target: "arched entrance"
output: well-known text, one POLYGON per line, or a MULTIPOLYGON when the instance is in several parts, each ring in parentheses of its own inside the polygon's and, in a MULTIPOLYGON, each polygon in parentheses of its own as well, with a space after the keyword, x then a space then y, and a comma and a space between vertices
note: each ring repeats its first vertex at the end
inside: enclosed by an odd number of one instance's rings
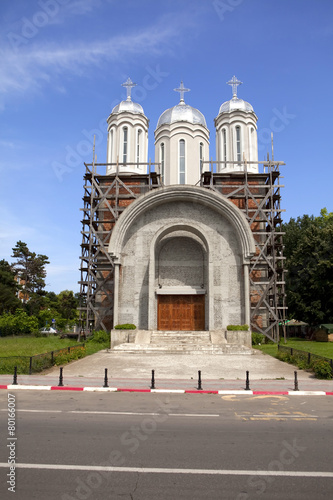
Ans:
POLYGON ((189 225, 171 225, 161 230, 153 242, 154 248, 152 252, 155 272, 154 281, 156 304, 155 312, 156 316, 156 325, 159 330, 181 330, 186 331, 206 329, 209 315, 206 311, 208 307, 208 298, 206 292, 209 285, 208 268, 208 248, 206 240, 200 230, 189 225))
POLYGON ((157 329, 162 330, 205 330, 205 302, 206 262, 206 252, 197 236, 184 230, 182 231, 176 230, 163 237, 157 246, 156 255, 158 285, 157 294, 157 329))

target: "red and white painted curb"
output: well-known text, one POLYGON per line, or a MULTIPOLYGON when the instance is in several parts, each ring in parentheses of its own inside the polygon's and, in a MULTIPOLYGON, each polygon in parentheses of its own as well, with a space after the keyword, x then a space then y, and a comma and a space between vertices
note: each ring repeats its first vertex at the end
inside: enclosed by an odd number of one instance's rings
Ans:
POLYGON ((74 391, 97 392, 126 392, 149 393, 166 393, 189 394, 207 394, 230 395, 272 395, 305 396, 333 396, 333 392, 321 391, 300 391, 266 391, 244 390, 231 389, 229 390, 204 390, 170 389, 149 389, 139 388, 93 387, 56 386, 30 385, 16 385, 11 384, 7 385, 0 385, 0 389, 15 390, 28 390, 51 391, 74 391))

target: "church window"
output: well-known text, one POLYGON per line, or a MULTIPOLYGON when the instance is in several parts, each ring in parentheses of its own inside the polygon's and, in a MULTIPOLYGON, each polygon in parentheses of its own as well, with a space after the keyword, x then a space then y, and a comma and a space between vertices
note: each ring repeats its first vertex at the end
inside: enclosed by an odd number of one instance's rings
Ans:
POLYGON ((140 129, 138 130, 137 141, 137 164, 139 164, 140 160, 140 152, 141 138, 142 130, 140 129))
POLYGON ((125 127, 123 129, 123 162, 124 164, 127 163, 127 154, 128 136, 128 129, 129 128, 125 127))
POLYGON ((236 126, 236 149, 237 161, 241 161, 241 131, 239 126, 236 126))
POLYGON ((199 163, 200 169, 200 175, 201 175, 203 168, 203 155, 204 147, 203 143, 200 143, 199 155, 200 159, 199 163))
POLYGON ((250 140, 250 152, 249 150, 250 155, 250 159, 251 161, 254 160, 255 156, 254 151, 254 129, 255 128, 251 127, 250 140))
POLYGON ((185 184, 185 140, 181 139, 179 142, 179 184, 185 184))
POLYGON ((165 146, 163 142, 160 147, 160 154, 161 172, 161 179, 162 183, 164 183, 164 179, 165 171, 164 173, 165 167, 165 146))
MULTIPOLYGON (((227 148, 226 133, 226 129, 223 129, 222 132, 223 151, 223 161, 225 162, 227 161, 227 148)), ((223 168, 226 168, 226 163, 224 164, 223 168)))
POLYGON ((109 149, 109 155, 108 162, 111 163, 112 163, 113 144, 113 129, 112 129, 109 134, 109 141, 108 145, 109 149))

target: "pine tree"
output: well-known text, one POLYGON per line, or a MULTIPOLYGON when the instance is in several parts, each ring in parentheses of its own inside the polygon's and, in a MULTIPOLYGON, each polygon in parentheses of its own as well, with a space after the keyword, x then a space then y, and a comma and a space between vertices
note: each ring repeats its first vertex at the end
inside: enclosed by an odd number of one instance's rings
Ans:
POLYGON ((40 299, 46 292, 44 291, 46 274, 45 266, 50 263, 46 255, 38 254, 30 251, 26 243, 19 241, 13 249, 13 253, 12 257, 17 259, 13 266, 19 281, 22 292, 23 303, 26 304, 29 302, 29 309, 35 309, 40 299))

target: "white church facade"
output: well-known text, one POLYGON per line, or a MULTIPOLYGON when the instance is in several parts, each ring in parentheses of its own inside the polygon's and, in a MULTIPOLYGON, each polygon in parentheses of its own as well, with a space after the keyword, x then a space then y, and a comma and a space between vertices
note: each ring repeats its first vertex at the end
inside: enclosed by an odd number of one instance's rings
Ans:
MULTIPOLYGON (((268 283, 271 277, 268 263, 253 267, 253 262, 259 257, 266 240, 267 224, 264 205, 257 211, 262 199, 267 207, 267 172, 259 172, 257 137, 257 117, 251 105, 237 96, 237 86, 242 83, 234 77, 228 82, 233 88, 232 98, 221 105, 215 121, 216 137, 216 159, 213 169, 209 161, 209 133, 204 115, 200 111, 185 103, 184 95, 187 90, 182 83, 176 91, 180 93, 180 102, 160 115, 155 131, 155 163, 147 168, 148 138, 148 120, 141 105, 132 101, 131 90, 135 84, 129 79, 123 84, 127 89, 127 98, 113 109, 107 121, 108 135, 106 171, 97 175, 95 166, 88 167, 87 179, 91 184, 90 196, 95 192, 93 205, 88 199, 84 209, 86 227, 83 232, 82 257, 84 269, 80 283, 87 301, 82 309, 86 314, 87 325, 90 320, 107 330, 119 324, 132 323, 141 331, 205 331, 222 336, 228 325, 251 325, 273 337, 278 318, 269 319, 272 313, 268 297, 254 283, 268 283)), ((274 217, 280 212, 280 207, 273 209, 274 217)))

